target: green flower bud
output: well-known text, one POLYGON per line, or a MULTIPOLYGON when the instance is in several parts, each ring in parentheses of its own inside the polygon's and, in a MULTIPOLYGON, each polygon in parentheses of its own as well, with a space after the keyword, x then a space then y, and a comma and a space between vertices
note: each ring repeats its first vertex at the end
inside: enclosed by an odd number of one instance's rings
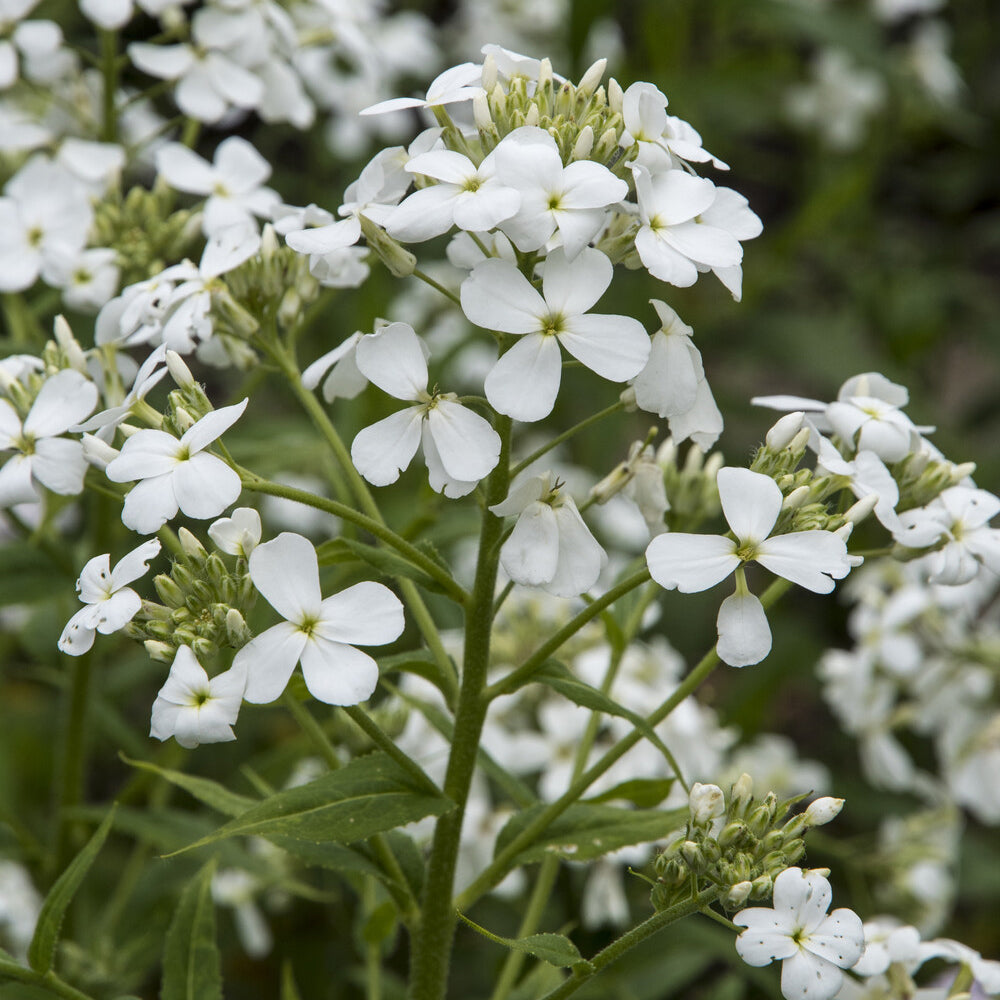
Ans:
POLYGON ((749 774, 743 773, 732 786, 730 797, 729 816, 734 819, 742 818, 746 813, 747 808, 753 800, 753 781, 749 774))
POLYGON ((151 659, 157 662, 172 663, 175 653, 174 647, 165 642, 149 639, 144 642, 144 646, 151 659))
POLYGON ((691 870, 697 874, 701 874, 707 869, 707 861, 704 853, 699 845, 695 841, 688 840, 682 844, 679 853, 691 870))
POLYGON ((735 821, 724 827, 717 838, 720 846, 725 850, 739 850, 753 847, 757 844, 757 840, 750 831, 745 822, 735 821))
POLYGON ((197 538, 185 527, 181 527, 178 531, 178 536, 183 552, 190 558, 199 562, 207 558, 208 554, 206 550, 197 538))
POLYGON ((732 886, 725 895, 722 901, 726 909, 733 910, 740 908, 749 898, 753 889, 753 883, 749 881, 742 881, 732 886))
POLYGON ((405 277, 413 274, 416 267, 416 259, 415 255, 406 250, 380 227, 363 215, 358 215, 362 231, 369 246, 379 257, 395 277, 405 277))
POLYGON ((229 642, 235 648, 241 648, 252 638, 252 634, 241 613, 235 608, 230 608, 226 614, 225 627, 229 642))
POLYGON ((209 659, 217 653, 218 648, 214 642, 202 637, 196 637, 191 644, 192 651, 199 660, 209 659))
POLYGON ((165 574, 160 574, 154 578, 153 583, 159 597, 169 608, 178 608, 183 605, 185 598, 183 591, 171 577, 165 574))

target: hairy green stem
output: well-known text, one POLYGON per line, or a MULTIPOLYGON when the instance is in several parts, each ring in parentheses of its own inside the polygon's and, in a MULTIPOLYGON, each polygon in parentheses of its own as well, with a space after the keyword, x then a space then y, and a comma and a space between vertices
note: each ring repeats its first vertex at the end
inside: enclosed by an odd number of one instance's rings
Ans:
POLYGON ((36 988, 44 992, 61 997, 65 1000, 94 1000, 91 996, 68 984, 52 971, 45 974, 38 973, 33 970, 19 965, 13 961, 0 959, 0 978, 18 981, 36 988))
POLYGON ((693 897, 657 913, 613 942, 595 956, 587 964, 581 963, 575 967, 573 973, 560 986, 546 994, 541 1000, 563 1000, 577 991, 591 978, 645 940, 667 926, 702 909, 717 895, 718 891, 715 886, 693 897))
POLYGON ((371 740, 378 747, 395 761, 412 779, 419 789, 437 794, 439 790, 435 784, 417 764, 395 744, 393 740, 374 722, 360 706, 346 706, 341 709, 371 740))
POLYGON ((460 299, 454 293, 419 269, 415 268, 412 275, 439 292, 460 308, 461 304, 460 299))
POLYGON ((456 919, 452 901, 453 885, 465 806, 477 757, 478 747, 488 705, 483 695, 489 663, 494 597, 499 557, 498 541, 503 531, 503 521, 487 509, 505 497, 509 486, 509 455, 512 421, 507 417, 498 417, 496 427, 501 439, 501 456, 487 483, 487 503, 483 513, 476 578, 467 606, 462 681, 456 712, 452 743, 443 791, 457 806, 437 820, 426 876, 420 926, 411 950, 410 1000, 444 1000, 456 919))
POLYGON ((517 463, 511 470, 511 478, 513 478, 539 458, 573 436, 603 419, 620 411, 624 408, 624 404, 619 401, 589 417, 553 438, 548 442, 517 463))
POLYGON ((59 769, 57 826, 53 859, 54 873, 61 872, 74 853, 72 838, 76 821, 70 818, 71 810, 82 803, 86 768, 87 720, 93 664, 93 652, 89 651, 81 656, 73 658, 70 667, 70 677, 67 695, 66 717, 59 769))
POLYGON ((99 33, 100 37, 102 82, 102 119, 101 140, 107 143, 117 142, 118 118, 115 102, 118 85, 119 66, 117 57, 118 43, 117 31, 101 29, 99 33))

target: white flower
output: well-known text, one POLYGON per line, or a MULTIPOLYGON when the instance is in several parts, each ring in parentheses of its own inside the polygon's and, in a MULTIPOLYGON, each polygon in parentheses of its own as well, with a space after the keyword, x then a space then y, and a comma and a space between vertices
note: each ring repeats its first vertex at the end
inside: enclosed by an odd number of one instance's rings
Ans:
POLYGON ((82 491, 87 465, 80 442, 59 436, 92 412, 98 397, 97 389, 83 374, 67 368, 46 379, 23 422, 7 400, 0 398, 0 452, 11 450, 16 452, 0 470, 0 508, 37 499, 36 483, 60 495, 76 495, 82 491))
POLYGON ((690 437, 702 451, 708 451, 715 443, 723 428, 723 421, 705 374, 701 356, 692 339, 693 329, 682 321, 675 311, 664 302, 653 298, 651 302, 661 321, 661 328, 652 336, 650 353, 645 367, 631 382, 635 395, 636 404, 642 409, 668 419, 672 438, 678 444, 690 437))
POLYGON ((895 462, 907 457, 917 437, 917 429, 909 418, 894 404, 878 397, 861 394, 846 396, 842 392, 837 401, 826 405, 825 414, 831 427, 846 443, 859 451, 866 450, 873 452, 885 462, 895 462))
POLYGON ((383 645, 397 639, 404 627, 403 607, 389 589, 375 582, 362 582, 328 598, 322 599, 315 548, 302 535, 284 533, 254 549, 249 561, 250 577, 260 593, 286 619, 253 639, 238 652, 233 665, 247 668, 246 700, 256 704, 273 701, 282 693, 297 663, 301 662, 305 684, 316 699, 332 705, 355 705, 369 698, 378 683, 378 667, 373 659, 350 644, 383 645))
POLYGON ((269 218, 279 203, 278 195, 272 189, 262 186, 271 174, 271 166, 248 141, 232 135, 219 144, 211 164, 187 147, 179 143, 168 143, 156 151, 156 165, 159 176, 174 189, 206 197, 202 223, 205 234, 210 236, 231 225, 255 226, 254 216, 269 218))
POLYGON ((358 369, 356 361, 356 349, 363 335, 359 330, 347 338, 337 347, 323 355, 306 368, 301 378, 304 387, 313 391, 323 380, 322 393, 326 402, 331 403, 337 398, 354 399, 368 386, 368 379, 358 369))
POLYGON ((648 358, 650 341, 641 323, 627 316, 586 314, 611 283, 613 269, 610 260, 599 251, 587 248, 571 262, 560 248, 546 258, 541 294, 510 262, 490 259, 475 267, 461 287, 461 305, 470 321, 482 327, 518 335, 521 339, 502 355, 485 380, 486 397, 497 410, 521 421, 536 421, 550 414, 558 394, 562 365, 559 343, 581 363, 608 380, 621 382, 639 373, 648 358))
POLYGON ((240 507, 234 510, 231 518, 222 518, 214 522, 208 529, 209 536, 219 549, 229 554, 247 558, 260 542, 262 534, 262 527, 259 513, 253 508, 240 507))
POLYGON ((234 662, 230 669, 210 679, 189 646, 181 646, 177 650, 167 679, 152 706, 150 736, 164 741, 173 736, 182 747, 192 748, 204 743, 228 742, 236 739, 231 726, 236 722, 246 684, 246 668, 234 662))
POLYGON ((237 421, 247 407, 248 400, 213 411, 199 420, 178 439, 163 430, 141 429, 126 440, 118 457, 108 464, 106 474, 112 482, 138 481, 125 498, 122 519, 126 526, 142 534, 154 533, 180 510, 189 517, 203 519, 216 517, 239 497, 241 484, 238 474, 219 458, 203 451, 237 421))
POLYGON ((564 167, 556 142, 548 132, 538 127, 526 126, 514 130, 503 139, 494 152, 497 176, 501 183, 515 189, 520 193, 520 208, 514 216, 501 223, 501 228, 521 252, 541 249, 558 229, 567 259, 572 260, 597 234, 605 222, 605 208, 623 200, 628 194, 628 185, 601 164, 587 160, 575 161, 564 167))
POLYGON ((106 635, 116 632, 131 620, 141 607, 141 597, 128 585, 146 573, 149 563, 160 551, 160 540, 152 539, 143 543, 126 555, 110 570, 109 554, 98 555, 86 563, 75 586, 85 607, 74 614, 64 629, 58 643, 60 650, 71 655, 82 655, 92 647, 96 631, 106 635))
POLYGON ((830 1000, 839 990, 843 977, 842 969, 851 968, 861 956, 864 946, 864 933, 861 919, 850 909, 840 908, 827 915, 832 896, 829 882, 819 874, 795 867, 784 870, 774 881, 773 908, 756 907, 743 910, 733 918, 733 922, 745 928, 736 940, 736 948, 741 958, 751 966, 766 966, 776 959, 782 960, 781 991, 786 1000, 830 1000))
POLYGON ((364 336, 357 345, 356 360, 360 372, 390 395, 416 404, 362 430, 352 442, 351 456, 356 468, 372 485, 383 486, 395 482, 401 471, 408 466, 421 442, 432 488, 452 498, 465 496, 495 467, 499 459, 501 443, 498 435, 486 420, 460 404, 453 393, 428 393, 428 369, 420 341, 411 327, 404 323, 392 323, 375 333, 364 336))
MULTIPOLYGON (((725 537, 674 532, 655 537, 647 549, 647 561, 652 578, 663 587, 686 593, 703 591, 719 583, 747 561, 756 561, 777 575, 817 593, 829 593, 834 587, 834 580, 845 577, 851 568, 844 540, 833 532, 821 530, 799 531, 769 538, 782 506, 782 493, 771 478, 746 469, 720 468, 717 479, 722 509, 737 541, 725 537)), ((771 636, 760 600, 739 584, 736 593, 723 602, 718 615, 719 657, 734 667, 757 663, 770 652, 771 636)))
POLYGON ((499 223, 513 216, 521 206, 521 196, 518 191, 499 180, 496 175, 496 150, 487 156, 478 167, 466 156, 450 150, 433 150, 411 158, 405 168, 408 172, 432 178, 438 183, 419 189, 409 196, 386 219, 386 230, 393 237, 404 242, 420 242, 445 233, 454 225, 465 231, 482 232, 491 230, 499 223))
POLYGON ((396 98, 384 101, 361 110, 360 115, 376 115, 409 108, 430 108, 468 101, 485 92, 480 84, 482 69, 481 64, 463 63, 445 71, 433 80, 427 89, 425 99, 411 98, 396 98))
POLYGON ((506 499, 489 509, 498 517, 519 515, 513 530, 501 547, 500 560, 505 571, 514 582, 528 586, 537 586, 554 596, 571 597, 586 592, 596 583, 607 556, 583 521, 571 496, 552 485, 551 473, 529 479, 512 490, 506 499))

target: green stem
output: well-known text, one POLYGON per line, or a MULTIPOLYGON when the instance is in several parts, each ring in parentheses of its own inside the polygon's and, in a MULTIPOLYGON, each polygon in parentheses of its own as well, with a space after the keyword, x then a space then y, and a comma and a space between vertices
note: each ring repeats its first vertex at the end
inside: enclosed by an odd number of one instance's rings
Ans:
POLYGON ((518 668, 496 683, 487 688, 483 695, 489 700, 513 692, 530 681, 534 674, 550 656, 572 637, 587 623, 620 598, 650 580, 648 569, 643 569, 612 588, 599 598, 591 602, 545 643, 518 668))
POLYGON ((357 706, 346 706, 341 709, 376 745, 404 769, 413 779, 415 784, 419 789, 431 791, 438 795, 439 789, 420 767, 406 754, 393 741, 368 715, 363 709, 357 706))
POLYGON ((118 81, 119 64, 117 58, 118 36, 116 31, 103 29, 99 31, 101 52, 101 70, 103 81, 102 108, 102 124, 101 137, 104 142, 113 143, 117 141, 117 115, 115 103, 118 81))
POLYGON ((555 437, 515 465, 511 470, 510 474, 512 479, 539 458, 562 443, 588 427, 622 410, 625 404, 619 401, 589 417, 555 437))
POLYGON ((714 886, 691 898, 655 914, 612 943, 592 958, 589 963, 576 966, 571 976, 558 987, 546 994, 541 1000, 563 1000, 577 991, 591 978, 636 946, 665 927, 703 908, 719 892, 714 886))
MULTIPOLYGON (((379 943, 368 942, 365 950, 366 982, 366 1000, 381 1000, 382 996, 381 979, 381 959, 379 943)), ((375 878, 368 878, 365 882, 363 901, 366 910, 369 914, 374 911, 377 900, 376 892, 377 888, 375 878)))
POLYGON ((82 803, 86 766, 87 719, 94 654, 89 651, 79 657, 73 658, 70 668, 70 676, 66 714, 65 736, 62 747, 59 777, 58 810, 54 858, 55 872, 61 872, 73 854, 72 831, 77 822, 69 818, 70 811, 82 803))
MULTIPOLYGON (((642 733, 636 728, 617 742, 596 762, 581 775, 559 799, 555 800, 502 849, 485 869, 456 899, 456 906, 464 912, 484 893, 502 880, 514 865, 517 857, 561 815, 583 795, 592 784, 643 738, 642 733)), ((666 700, 644 719, 649 726, 655 728, 682 702, 696 690, 721 661, 714 646, 666 700)), ((779 578, 772 582, 760 599, 767 609, 791 587, 790 582, 779 578)))
POLYGON ((298 700, 290 690, 286 688, 282 695, 281 700, 303 732, 331 770, 338 770, 341 766, 341 761, 335 747, 330 741, 322 727, 303 703, 298 700))
POLYGON ((496 427, 501 439, 501 456, 487 483, 487 503, 483 513, 474 586, 467 605, 462 680, 455 717, 454 733, 443 790, 457 807, 438 819, 427 868, 420 926, 411 951, 410 1000, 444 1000, 456 919, 451 899, 465 805, 477 759, 479 742, 488 704, 483 695, 489 663, 494 597, 503 521, 487 509, 505 497, 509 486, 509 455, 512 421, 500 416, 496 427))
POLYGON ((461 308, 461 302, 457 295, 416 267, 412 273, 414 276, 439 292, 461 308))
POLYGON ((94 1000, 91 996, 71 986, 60 978, 53 972, 42 974, 28 968, 23 967, 12 961, 0 959, 0 974, 3 978, 22 982, 48 993, 70 1000, 94 1000))

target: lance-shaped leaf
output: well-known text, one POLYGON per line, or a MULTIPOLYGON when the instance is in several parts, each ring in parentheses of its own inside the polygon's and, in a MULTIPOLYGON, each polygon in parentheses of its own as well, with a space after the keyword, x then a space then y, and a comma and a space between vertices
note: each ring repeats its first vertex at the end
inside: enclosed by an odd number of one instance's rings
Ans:
POLYGON ((47 973, 52 969, 55 950, 64 917, 75 894, 97 856, 111 828, 115 810, 113 805, 89 841, 59 877, 48 894, 40 911, 34 935, 28 949, 28 960, 31 968, 40 973, 47 973))
POLYGON ((627 800, 642 808, 650 808, 659 804, 669 795, 674 783, 674 778, 637 778, 623 782, 600 794, 590 797, 587 801, 593 803, 600 803, 627 800))
POLYGON ((133 760, 120 753, 120 758, 128 765, 156 775, 187 792, 203 803, 227 816, 237 816, 256 804, 257 800, 231 791, 222 785, 212 780, 161 767, 149 762, 133 760))
POLYGON ((416 789, 409 774, 384 753, 372 753, 306 784, 279 792, 263 800, 211 834, 184 849, 188 850, 234 836, 284 836, 315 843, 353 843, 431 815, 441 815, 455 807, 447 797, 428 788, 416 789))
POLYGON ((164 950, 161 1000, 222 1000, 221 960, 215 937, 214 907, 211 895, 211 882, 217 862, 213 859, 200 870, 184 889, 167 933, 164 950))
MULTIPOLYGON (((516 865, 531 863, 552 855, 576 861, 592 860, 621 847, 658 840, 665 837, 684 823, 689 815, 686 807, 671 810, 625 809, 596 804, 580 803, 570 807, 540 834, 535 841, 517 855, 516 865)), ((506 823, 498 837, 494 853, 499 853, 538 817, 547 807, 541 804, 519 812, 506 823)))
POLYGON ((570 967, 580 964, 589 965, 572 941, 563 935, 552 933, 540 933, 516 939, 508 938, 494 934, 462 914, 457 913, 461 920, 478 933, 489 940, 515 951, 531 955, 557 967, 570 967))

